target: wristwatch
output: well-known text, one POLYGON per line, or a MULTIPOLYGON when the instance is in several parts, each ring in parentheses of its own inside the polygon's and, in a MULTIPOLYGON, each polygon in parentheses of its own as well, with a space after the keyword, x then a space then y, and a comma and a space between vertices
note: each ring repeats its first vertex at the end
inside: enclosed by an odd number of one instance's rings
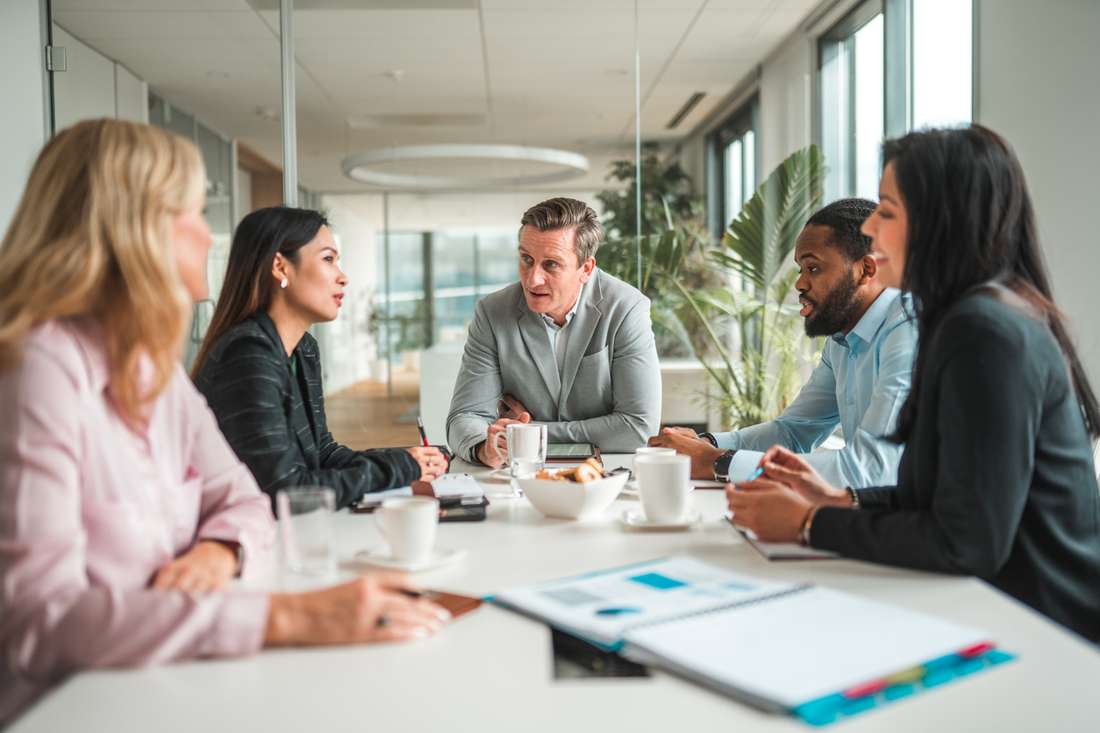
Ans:
POLYGON ((725 481, 729 481, 729 469, 736 451, 734 450, 727 450, 713 462, 713 469, 716 480, 725 481))
POLYGON ((709 432, 698 433, 698 437, 707 441, 714 447, 718 448, 717 439, 713 434, 709 432))

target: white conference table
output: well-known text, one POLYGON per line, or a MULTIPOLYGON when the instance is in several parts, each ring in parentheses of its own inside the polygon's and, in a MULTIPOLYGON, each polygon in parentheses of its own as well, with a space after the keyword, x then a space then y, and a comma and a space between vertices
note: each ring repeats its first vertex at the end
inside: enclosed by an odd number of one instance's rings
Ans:
MULTIPOLYGON (((554 679, 550 634, 545 625, 486 604, 427 640, 405 644, 267 651, 245 659, 193 662, 136 670, 83 672, 42 699, 11 728, 12 732, 103 731, 420 731, 453 729, 475 731, 562 731, 811 730, 794 718, 766 714, 656 670, 650 678, 554 679)), ((468 551, 459 563, 415 576, 426 587, 477 595, 683 552, 748 575, 822 584, 984 628, 1005 649, 1020 655, 1018 660, 836 724, 842 731, 1094 731, 1100 719, 1100 654, 1095 648, 979 580, 898 570, 850 561, 767 562, 720 519, 725 507, 721 490, 697 490, 693 498, 705 521, 692 532, 646 533, 623 530, 618 517, 636 501, 620 498, 601 519, 580 523, 542 518, 525 499, 494 499, 486 522, 441 524, 438 545, 468 551)), ((383 543, 371 515, 337 514, 337 543, 342 558, 383 543)), ((344 563, 340 571, 349 577, 363 567, 344 563)), ((609 467, 626 462, 622 456, 604 456, 609 467)))

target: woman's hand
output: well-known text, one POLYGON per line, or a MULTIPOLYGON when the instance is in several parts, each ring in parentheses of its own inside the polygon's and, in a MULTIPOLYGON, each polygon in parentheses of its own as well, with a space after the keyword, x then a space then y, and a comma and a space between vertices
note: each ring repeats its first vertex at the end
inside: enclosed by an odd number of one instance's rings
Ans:
POLYGON ((421 472, 420 480, 430 481, 447 472, 448 461, 439 449, 431 446, 417 446, 406 449, 419 464, 421 472))
POLYGON ((451 617, 447 610, 423 598, 414 597, 418 592, 399 575, 362 576, 345 584, 313 592, 271 595, 264 646, 318 645, 403 641, 428 637, 438 631, 451 617))
POLYGON ((783 447, 775 445, 764 454, 761 464, 765 477, 784 484, 815 505, 825 505, 851 508, 851 500, 847 490, 830 486, 811 465, 798 455, 783 447))
POLYGON ((726 484, 726 494, 733 521, 736 525, 752 530, 760 540, 767 542, 798 542, 801 528, 810 511, 816 506, 797 492, 775 481, 762 478, 740 484, 726 484))
POLYGON ((226 543, 206 540, 198 542, 187 552, 160 568, 154 577, 152 588, 159 590, 175 589, 193 592, 206 592, 221 589, 236 575, 238 562, 236 552, 226 543))

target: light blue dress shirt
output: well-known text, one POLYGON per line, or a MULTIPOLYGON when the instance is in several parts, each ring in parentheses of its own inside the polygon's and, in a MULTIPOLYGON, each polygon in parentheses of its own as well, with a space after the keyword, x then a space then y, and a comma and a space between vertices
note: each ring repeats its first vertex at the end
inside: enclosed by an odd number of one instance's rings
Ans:
POLYGON ((735 431, 715 435, 719 448, 737 450, 729 469, 732 481, 746 480, 756 468, 766 448, 778 444, 802 455, 833 486, 865 487, 895 485, 903 447, 884 439, 893 431, 899 411, 908 393, 917 341, 917 326, 906 307, 911 299, 892 287, 879 295, 849 334, 838 333, 826 340, 821 361, 790 406, 773 421, 735 431), (813 452, 840 423, 846 445, 842 450, 813 452))
MULTIPOLYGON (((566 315, 565 324, 558 326, 549 314, 538 314, 545 326, 552 351, 555 357, 558 373, 561 378, 564 366, 564 357, 567 347, 566 342, 569 335, 567 328, 576 314, 581 302, 584 291, 584 285, 582 284, 575 304, 566 315)), ((556 399, 559 395, 554 395, 556 399)))

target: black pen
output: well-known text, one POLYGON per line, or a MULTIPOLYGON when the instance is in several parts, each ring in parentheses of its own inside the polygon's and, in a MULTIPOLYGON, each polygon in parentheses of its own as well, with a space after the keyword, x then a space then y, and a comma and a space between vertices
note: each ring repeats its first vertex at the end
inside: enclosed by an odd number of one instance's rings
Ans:
POLYGON ((426 434, 421 417, 416 418, 418 431, 421 439, 422 446, 429 447, 429 443, 426 434))

